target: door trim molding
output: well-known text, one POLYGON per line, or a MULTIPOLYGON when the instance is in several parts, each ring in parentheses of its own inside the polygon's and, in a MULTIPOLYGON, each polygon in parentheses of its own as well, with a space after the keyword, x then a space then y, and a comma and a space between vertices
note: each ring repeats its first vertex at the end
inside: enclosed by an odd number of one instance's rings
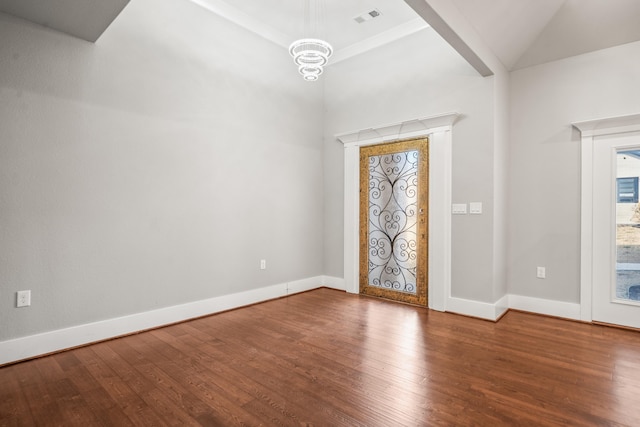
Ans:
POLYGON ((448 301, 451 297, 451 215, 452 127, 459 116, 458 112, 439 115, 379 126, 336 135, 336 139, 343 143, 345 148, 344 165, 344 283, 347 292, 359 293, 359 153, 359 148, 363 146, 386 143, 403 139, 429 137, 429 205, 428 302, 429 308, 440 311, 446 311, 448 301))
POLYGON ((640 131, 640 114, 627 115, 577 122, 571 124, 581 132, 581 246, 580 269, 580 321, 592 322, 593 286, 593 217, 594 199, 593 195, 594 187, 593 176, 594 146, 597 137, 614 135, 624 133, 640 131))

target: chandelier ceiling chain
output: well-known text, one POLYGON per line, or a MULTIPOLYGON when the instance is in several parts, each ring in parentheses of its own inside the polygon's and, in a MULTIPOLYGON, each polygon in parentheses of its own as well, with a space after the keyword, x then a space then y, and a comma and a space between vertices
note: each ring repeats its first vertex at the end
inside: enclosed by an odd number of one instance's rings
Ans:
POLYGON ((289 47, 289 51, 300 73, 306 81, 316 81, 323 72, 323 68, 328 62, 329 57, 333 54, 333 48, 329 43, 319 38, 309 37, 310 34, 316 35, 319 34, 321 7, 319 4, 322 0, 305 0, 304 3, 304 30, 305 38, 294 41, 289 47), (312 14, 311 5, 312 1, 315 7, 312 14))

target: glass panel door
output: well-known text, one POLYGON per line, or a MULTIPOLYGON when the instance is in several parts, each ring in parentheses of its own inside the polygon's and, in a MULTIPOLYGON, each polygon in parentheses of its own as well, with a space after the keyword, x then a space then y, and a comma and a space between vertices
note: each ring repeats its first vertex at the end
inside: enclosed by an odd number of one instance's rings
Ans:
POLYGON ((640 133, 627 133, 600 137, 594 140, 593 173, 593 267, 592 317, 594 321, 636 328, 640 328, 640 217, 638 185, 640 178, 640 133))
POLYGON ((638 183, 640 175, 640 149, 634 150, 627 150, 623 149, 617 151, 616 158, 616 277, 615 300, 640 301, 640 212, 638 204, 638 183))
POLYGON ((427 306, 427 240, 428 140, 421 139, 361 148, 360 190, 361 194, 360 207, 361 222, 360 293, 427 306))

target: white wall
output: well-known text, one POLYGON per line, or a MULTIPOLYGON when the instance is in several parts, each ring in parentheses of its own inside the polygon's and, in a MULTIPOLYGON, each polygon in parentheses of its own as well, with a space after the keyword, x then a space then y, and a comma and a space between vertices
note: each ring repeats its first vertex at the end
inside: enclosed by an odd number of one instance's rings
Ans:
POLYGON ((571 126, 572 122, 637 113, 640 111, 640 43, 632 43, 516 71, 511 74, 510 158, 509 181, 509 235, 508 280, 511 294, 575 303, 580 301, 580 133, 571 126), (536 279, 536 266, 546 266, 547 279, 536 279))
POLYGON ((493 175, 494 195, 494 212, 493 221, 494 243, 493 249, 494 277, 493 301, 498 301, 508 293, 507 273, 508 269, 507 260, 507 250, 508 240, 506 223, 509 214, 508 209, 508 189, 510 180, 508 175, 509 131, 509 113, 510 109, 509 100, 509 73, 504 70, 500 70, 495 76, 494 92, 495 96, 494 109, 494 128, 495 138, 493 175))
POLYGON ((318 275, 323 270, 322 121, 322 86, 303 82, 285 50, 186 1, 138 0, 131 2, 95 45, 0 14, 0 326, 0 341, 318 275), (31 289, 32 307, 15 309, 15 290, 31 289), (268 270, 259 270, 259 259, 266 258, 268 270))
POLYGON ((0 14, 0 265, 0 341, 321 275, 343 277, 343 149, 334 134, 454 111, 463 114, 453 129, 453 203, 484 202, 484 215, 453 216, 452 296, 491 304, 507 293, 569 303, 579 302, 579 135, 570 122, 640 112, 640 42, 483 79, 431 29, 328 67, 321 84, 307 84, 298 75, 286 51, 188 2, 137 0, 129 5, 95 45, 0 14), (32 307, 15 309, 15 291, 32 289, 32 307), (535 266, 547 266, 546 280, 535 279, 535 266), (259 271, 259 259, 267 259, 268 270, 259 271))
POLYGON ((334 139, 335 134, 454 111, 461 113, 462 117, 453 127, 453 203, 476 201, 484 202, 484 215, 453 216, 452 233, 452 261, 453 265, 452 292, 454 297, 494 303, 493 227, 494 131, 494 78, 483 78, 431 29, 427 29, 406 38, 328 67, 325 77, 325 180, 325 274, 343 277, 343 145, 334 139))

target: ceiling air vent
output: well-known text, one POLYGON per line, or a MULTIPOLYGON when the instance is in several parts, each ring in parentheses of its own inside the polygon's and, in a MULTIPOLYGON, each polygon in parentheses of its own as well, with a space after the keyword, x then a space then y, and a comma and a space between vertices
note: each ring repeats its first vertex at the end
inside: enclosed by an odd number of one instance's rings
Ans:
POLYGON ((382 14, 381 13, 378 9, 374 9, 370 11, 356 17, 353 19, 358 23, 363 23, 372 19, 378 17, 382 14))

